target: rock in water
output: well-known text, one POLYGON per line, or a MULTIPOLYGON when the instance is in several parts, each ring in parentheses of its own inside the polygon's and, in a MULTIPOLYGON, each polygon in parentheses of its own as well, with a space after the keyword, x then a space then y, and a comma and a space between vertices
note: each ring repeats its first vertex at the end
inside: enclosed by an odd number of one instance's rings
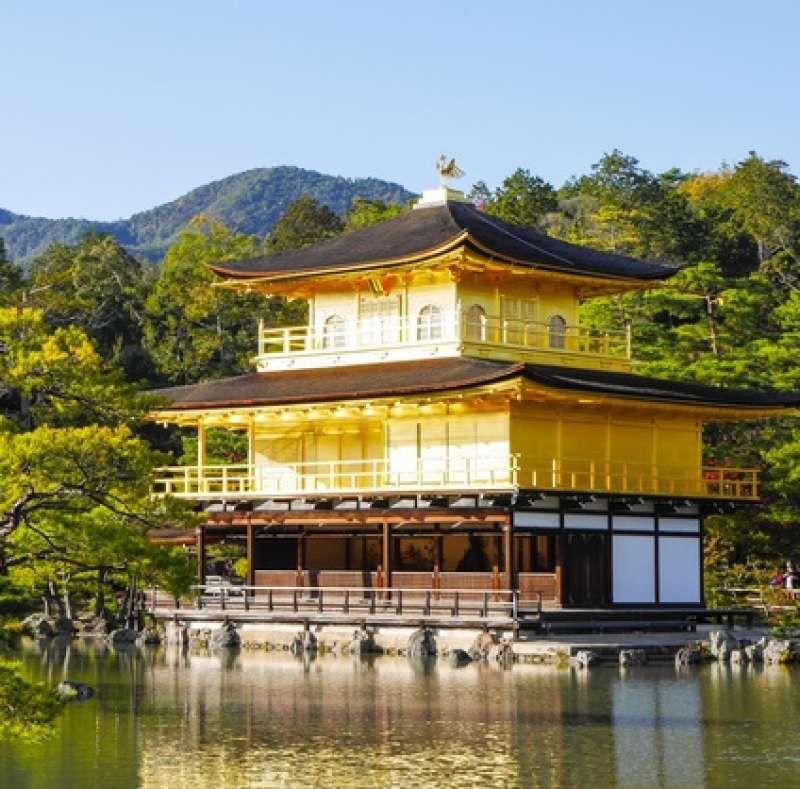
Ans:
POLYGON ((136 631, 128 628, 122 628, 111 631, 106 640, 112 645, 117 646, 136 643, 137 635, 136 631))
POLYGON ((65 680, 58 685, 57 692, 62 699, 66 701, 76 700, 80 701, 89 699, 93 697, 95 693, 93 688, 83 683, 65 680))
POLYGON ((763 646, 759 643, 746 646, 744 650, 748 661, 752 663, 761 663, 763 660, 763 646))
POLYGON ((709 645, 712 656, 722 661, 727 660, 731 651, 740 648, 740 644, 737 638, 728 631, 722 630, 718 631, 711 631, 709 635, 709 645))
POLYGON ((234 624, 230 622, 226 622, 213 632, 210 639, 211 645, 216 648, 232 648, 240 646, 241 640, 234 624))
POLYGON ((53 628, 55 635, 59 636, 70 637, 76 631, 75 623, 70 619, 66 617, 58 617, 53 624, 53 628))
POLYGON ((42 613, 33 613, 22 620, 21 626, 26 632, 35 637, 47 637, 52 635, 52 628, 46 615, 42 613))
POLYGON ((308 629, 297 634, 294 638, 290 646, 290 651, 296 655, 303 655, 301 654, 316 652, 318 648, 316 636, 308 629))
POLYGON ((701 649, 697 646, 690 645, 683 647, 677 651, 674 658, 676 666, 681 666, 697 664, 702 662, 703 656, 701 649))
POLYGON ((573 659, 579 668, 587 668, 599 661, 599 655, 591 650, 579 650, 573 659))
POLYGON ((487 659, 490 650, 497 644, 497 636, 489 631, 485 631, 478 634, 468 651, 470 657, 474 660, 483 660, 487 659))
POLYGON ((347 651, 352 655, 382 654, 382 650, 375 642, 374 635, 371 631, 363 630, 355 630, 353 636, 353 638, 348 646, 347 651))
POLYGON ((642 649, 624 649, 619 651, 619 665, 623 667, 640 666, 646 665, 648 661, 646 652, 642 649))
POLYGON ((55 635, 53 628, 47 618, 43 618, 37 623, 33 629, 33 636, 40 638, 49 638, 55 635))
POLYGON ((473 661, 473 659, 468 652, 461 649, 455 649, 450 651, 448 658, 450 666, 457 668, 467 665, 473 661))
POLYGON ((161 644, 161 637, 156 629, 147 627, 137 635, 136 643, 140 645, 146 645, 153 646, 161 644))
POLYGON ((792 643, 787 640, 775 639, 768 642, 763 652, 763 661, 768 664, 782 664, 794 662, 796 656, 792 648, 792 643))
POLYGON ((511 644, 505 641, 502 641, 491 647, 487 655, 486 659, 488 662, 508 664, 513 662, 514 656, 511 644))
POLYGON ((407 648, 407 655, 411 658, 422 658, 435 656, 437 652, 436 644, 431 630, 427 628, 420 628, 412 633, 409 637, 407 648))

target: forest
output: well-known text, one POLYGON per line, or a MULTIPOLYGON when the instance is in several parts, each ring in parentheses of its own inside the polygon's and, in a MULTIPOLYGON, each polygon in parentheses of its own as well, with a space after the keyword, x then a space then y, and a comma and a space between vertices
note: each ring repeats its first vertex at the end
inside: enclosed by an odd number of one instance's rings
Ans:
MULTIPOLYGON (((23 615, 32 599, 44 598, 65 617, 74 597, 90 601, 97 616, 125 606, 135 585, 154 581, 180 595, 196 576, 182 549, 151 545, 148 531, 166 524, 195 525, 195 515, 178 504, 155 504, 148 494, 152 468, 191 453, 191 443, 144 420, 153 402, 147 390, 247 372, 256 344, 257 319, 275 327, 304 321, 305 305, 215 288, 208 263, 298 248, 381 221, 409 209, 409 205, 356 196, 343 217, 308 195, 292 201, 266 237, 236 231, 206 213, 190 218, 157 266, 133 256, 113 236, 90 229, 77 243, 52 243, 23 271, 0 247, 0 616, 23 615)), ((785 162, 765 159, 754 152, 741 161, 707 173, 649 172, 637 159, 616 150, 603 156, 588 172, 557 187, 520 167, 494 189, 478 181, 468 196, 491 215, 576 243, 642 258, 680 262, 684 267, 666 286, 584 304, 584 323, 630 329, 639 373, 727 386, 795 390, 800 386, 800 188, 785 162)), ((707 602, 714 604, 714 589, 726 582, 761 585, 786 559, 800 560, 796 523, 800 510, 800 427, 794 417, 711 429, 712 460, 764 468, 763 505, 709 518, 706 546, 707 602)), ((239 450, 220 441, 212 450, 222 459, 239 450)))

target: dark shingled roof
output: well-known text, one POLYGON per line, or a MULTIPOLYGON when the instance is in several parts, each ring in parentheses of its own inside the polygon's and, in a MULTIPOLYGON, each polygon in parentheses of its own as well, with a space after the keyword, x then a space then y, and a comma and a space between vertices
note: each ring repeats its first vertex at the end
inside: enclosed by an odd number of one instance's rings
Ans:
POLYGON ((204 383, 159 390, 152 393, 166 397, 174 410, 229 405, 272 405, 309 403, 347 399, 360 399, 458 389, 504 379, 519 373, 523 365, 493 362, 463 357, 455 358, 332 367, 326 368, 256 373, 204 383))
POLYGON ((680 404, 727 407, 800 407, 800 394, 728 388, 672 381, 633 374, 544 365, 529 364, 525 366, 525 376, 531 381, 550 388, 573 390, 582 392, 680 404))
POLYGON ((724 388, 675 382, 631 374, 543 365, 499 362, 460 357, 442 359, 345 366, 305 370, 257 373, 205 383, 160 390, 153 393, 168 399, 170 410, 232 406, 284 405, 431 393, 467 388, 522 376, 532 382, 549 388, 684 405, 754 408, 800 407, 800 395, 724 388))
POLYGON ((511 224, 486 214, 469 203, 449 202, 439 206, 416 209, 369 227, 302 249, 243 260, 224 262, 211 267, 220 275, 237 278, 266 278, 290 274, 302 275, 331 269, 356 268, 373 263, 389 264, 422 257, 431 251, 458 245, 466 238, 482 251, 504 261, 589 276, 605 276, 642 280, 657 280, 671 277, 680 266, 641 260, 591 249, 558 240, 531 229, 511 224))

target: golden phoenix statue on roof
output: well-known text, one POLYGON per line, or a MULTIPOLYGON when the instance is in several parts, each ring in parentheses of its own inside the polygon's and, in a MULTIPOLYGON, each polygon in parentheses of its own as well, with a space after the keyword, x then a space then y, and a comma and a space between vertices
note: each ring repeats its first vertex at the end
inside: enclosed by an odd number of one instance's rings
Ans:
POLYGON ((464 176, 465 172, 458 167, 454 158, 449 158, 445 155, 441 153, 436 162, 436 168, 440 178, 440 182, 442 186, 446 186, 452 180, 460 178, 464 176))

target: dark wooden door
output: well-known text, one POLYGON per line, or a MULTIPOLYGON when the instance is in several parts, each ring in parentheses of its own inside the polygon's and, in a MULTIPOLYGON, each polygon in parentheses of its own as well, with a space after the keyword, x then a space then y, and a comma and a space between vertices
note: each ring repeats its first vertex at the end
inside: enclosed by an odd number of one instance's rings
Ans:
POLYGON ((573 607, 603 607, 609 605, 609 583, 608 535, 601 533, 566 533, 565 567, 566 605, 573 607))

